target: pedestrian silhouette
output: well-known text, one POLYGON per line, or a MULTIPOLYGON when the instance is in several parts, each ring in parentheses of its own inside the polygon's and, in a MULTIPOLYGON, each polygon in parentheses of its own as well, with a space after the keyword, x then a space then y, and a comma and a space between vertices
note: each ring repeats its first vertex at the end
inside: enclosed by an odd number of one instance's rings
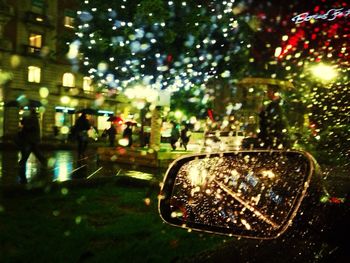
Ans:
POLYGON ((172 126, 170 140, 170 145, 171 143, 172 150, 176 150, 176 144, 179 139, 180 135, 180 133, 176 123, 175 122, 171 122, 172 126))
POLYGON ((74 132, 75 132, 78 144, 78 158, 84 158, 88 143, 88 130, 89 130, 91 126, 86 116, 86 113, 83 112, 77 120, 76 120, 74 128, 74 132))
POLYGON ((267 92, 267 96, 270 101, 265 108, 262 109, 259 115, 260 119, 260 131, 258 135, 259 142, 261 147, 266 148, 287 148, 290 146, 288 130, 288 126, 282 105, 283 105, 283 101, 278 92, 278 86, 269 86, 267 92))
POLYGON ((187 146, 190 139, 191 133, 189 130, 187 125, 185 125, 183 129, 182 129, 180 133, 181 143, 187 152, 187 146))
POLYGON ((127 146, 130 147, 131 147, 133 143, 132 136, 132 131, 131 124, 129 123, 127 123, 127 127, 124 129, 123 134, 123 138, 128 140, 128 142, 127 146))
POLYGON ((29 110, 29 114, 24 116, 21 121, 22 128, 19 134, 21 157, 19 162, 19 166, 20 172, 19 170, 20 183, 27 184, 26 171, 26 164, 29 157, 32 152, 40 162, 43 169, 47 169, 47 160, 45 156, 41 152, 39 148, 40 138, 40 129, 39 120, 35 108, 31 107, 29 110))
POLYGON ((110 147, 114 147, 115 144, 116 132, 117 134, 116 129, 113 123, 111 123, 111 125, 109 129, 108 129, 106 133, 107 133, 109 141, 109 145, 110 147))

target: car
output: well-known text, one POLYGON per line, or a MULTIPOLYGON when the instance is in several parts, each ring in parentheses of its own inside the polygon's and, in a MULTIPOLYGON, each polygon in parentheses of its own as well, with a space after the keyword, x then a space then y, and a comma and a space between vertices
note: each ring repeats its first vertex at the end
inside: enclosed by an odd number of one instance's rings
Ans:
POLYGON ((320 168, 313 156, 304 151, 266 150, 241 150, 230 152, 221 152, 189 155, 178 159, 172 163, 167 172, 162 187, 159 202, 159 212, 162 219, 169 224, 192 231, 203 231, 208 233, 226 235, 232 238, 245 239, 244 247, 239 248, 236 243, 230 247, 212 252, 206 255, 206 261, 202 257, 200 262, 233 262, 233 258, 238 262, 265 262, 269 257, 269 262, 345 262, 349 255, 347 250, 349 243, 346 231, 350 214, 348 198, 333 202, 322 182, 320 168), (224 257, 218 257, 216 257, 224 252, 224 257))

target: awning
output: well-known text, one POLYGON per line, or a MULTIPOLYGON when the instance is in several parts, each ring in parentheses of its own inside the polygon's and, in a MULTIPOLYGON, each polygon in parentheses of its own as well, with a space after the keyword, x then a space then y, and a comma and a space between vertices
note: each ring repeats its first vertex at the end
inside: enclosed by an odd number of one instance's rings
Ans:
POLYGON ((41 102, 37 100, 29 99, 28 99, 24 97, 17 100, 13 100, 5 102, 5 107, 36 107, 38 108, 43 106, 41 102))

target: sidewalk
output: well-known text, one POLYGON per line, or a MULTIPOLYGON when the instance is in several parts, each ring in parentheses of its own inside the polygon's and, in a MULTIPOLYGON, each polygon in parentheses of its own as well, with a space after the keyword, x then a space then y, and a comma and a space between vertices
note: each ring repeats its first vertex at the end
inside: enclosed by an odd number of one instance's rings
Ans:
POLYGON ((185 155, 192 154, 198 152, 198 149, 191 147, 186 151, 182 148, 178 148, 178 150, 173 151, 169 144, 161 143, 159 151, 155 151, 149 148, 135 147, 98 147, 97 152, 99 160, 105 162, 114 162, 132 164, 136 164, 142 166, 152 167, 157 168, 164 168, 168 167, 171 162, 180 157, 185 155))

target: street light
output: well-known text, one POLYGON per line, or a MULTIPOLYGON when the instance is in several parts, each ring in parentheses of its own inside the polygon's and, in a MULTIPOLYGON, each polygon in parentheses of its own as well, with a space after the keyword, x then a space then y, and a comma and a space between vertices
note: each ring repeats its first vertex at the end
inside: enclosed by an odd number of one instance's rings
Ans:
POLYGON ((312 73, 315 77, 320 79, 324 81, 330 81, 336 77, 338 75, 336 70, 331 66, 321 63, 321 64, 316 65, 311 67, 310 69, 312 73))
POLYGON ((70 101, 70 97, 66 96, 62 96, 60 99, 61 103, 66 104, 68 104, 70 101))

